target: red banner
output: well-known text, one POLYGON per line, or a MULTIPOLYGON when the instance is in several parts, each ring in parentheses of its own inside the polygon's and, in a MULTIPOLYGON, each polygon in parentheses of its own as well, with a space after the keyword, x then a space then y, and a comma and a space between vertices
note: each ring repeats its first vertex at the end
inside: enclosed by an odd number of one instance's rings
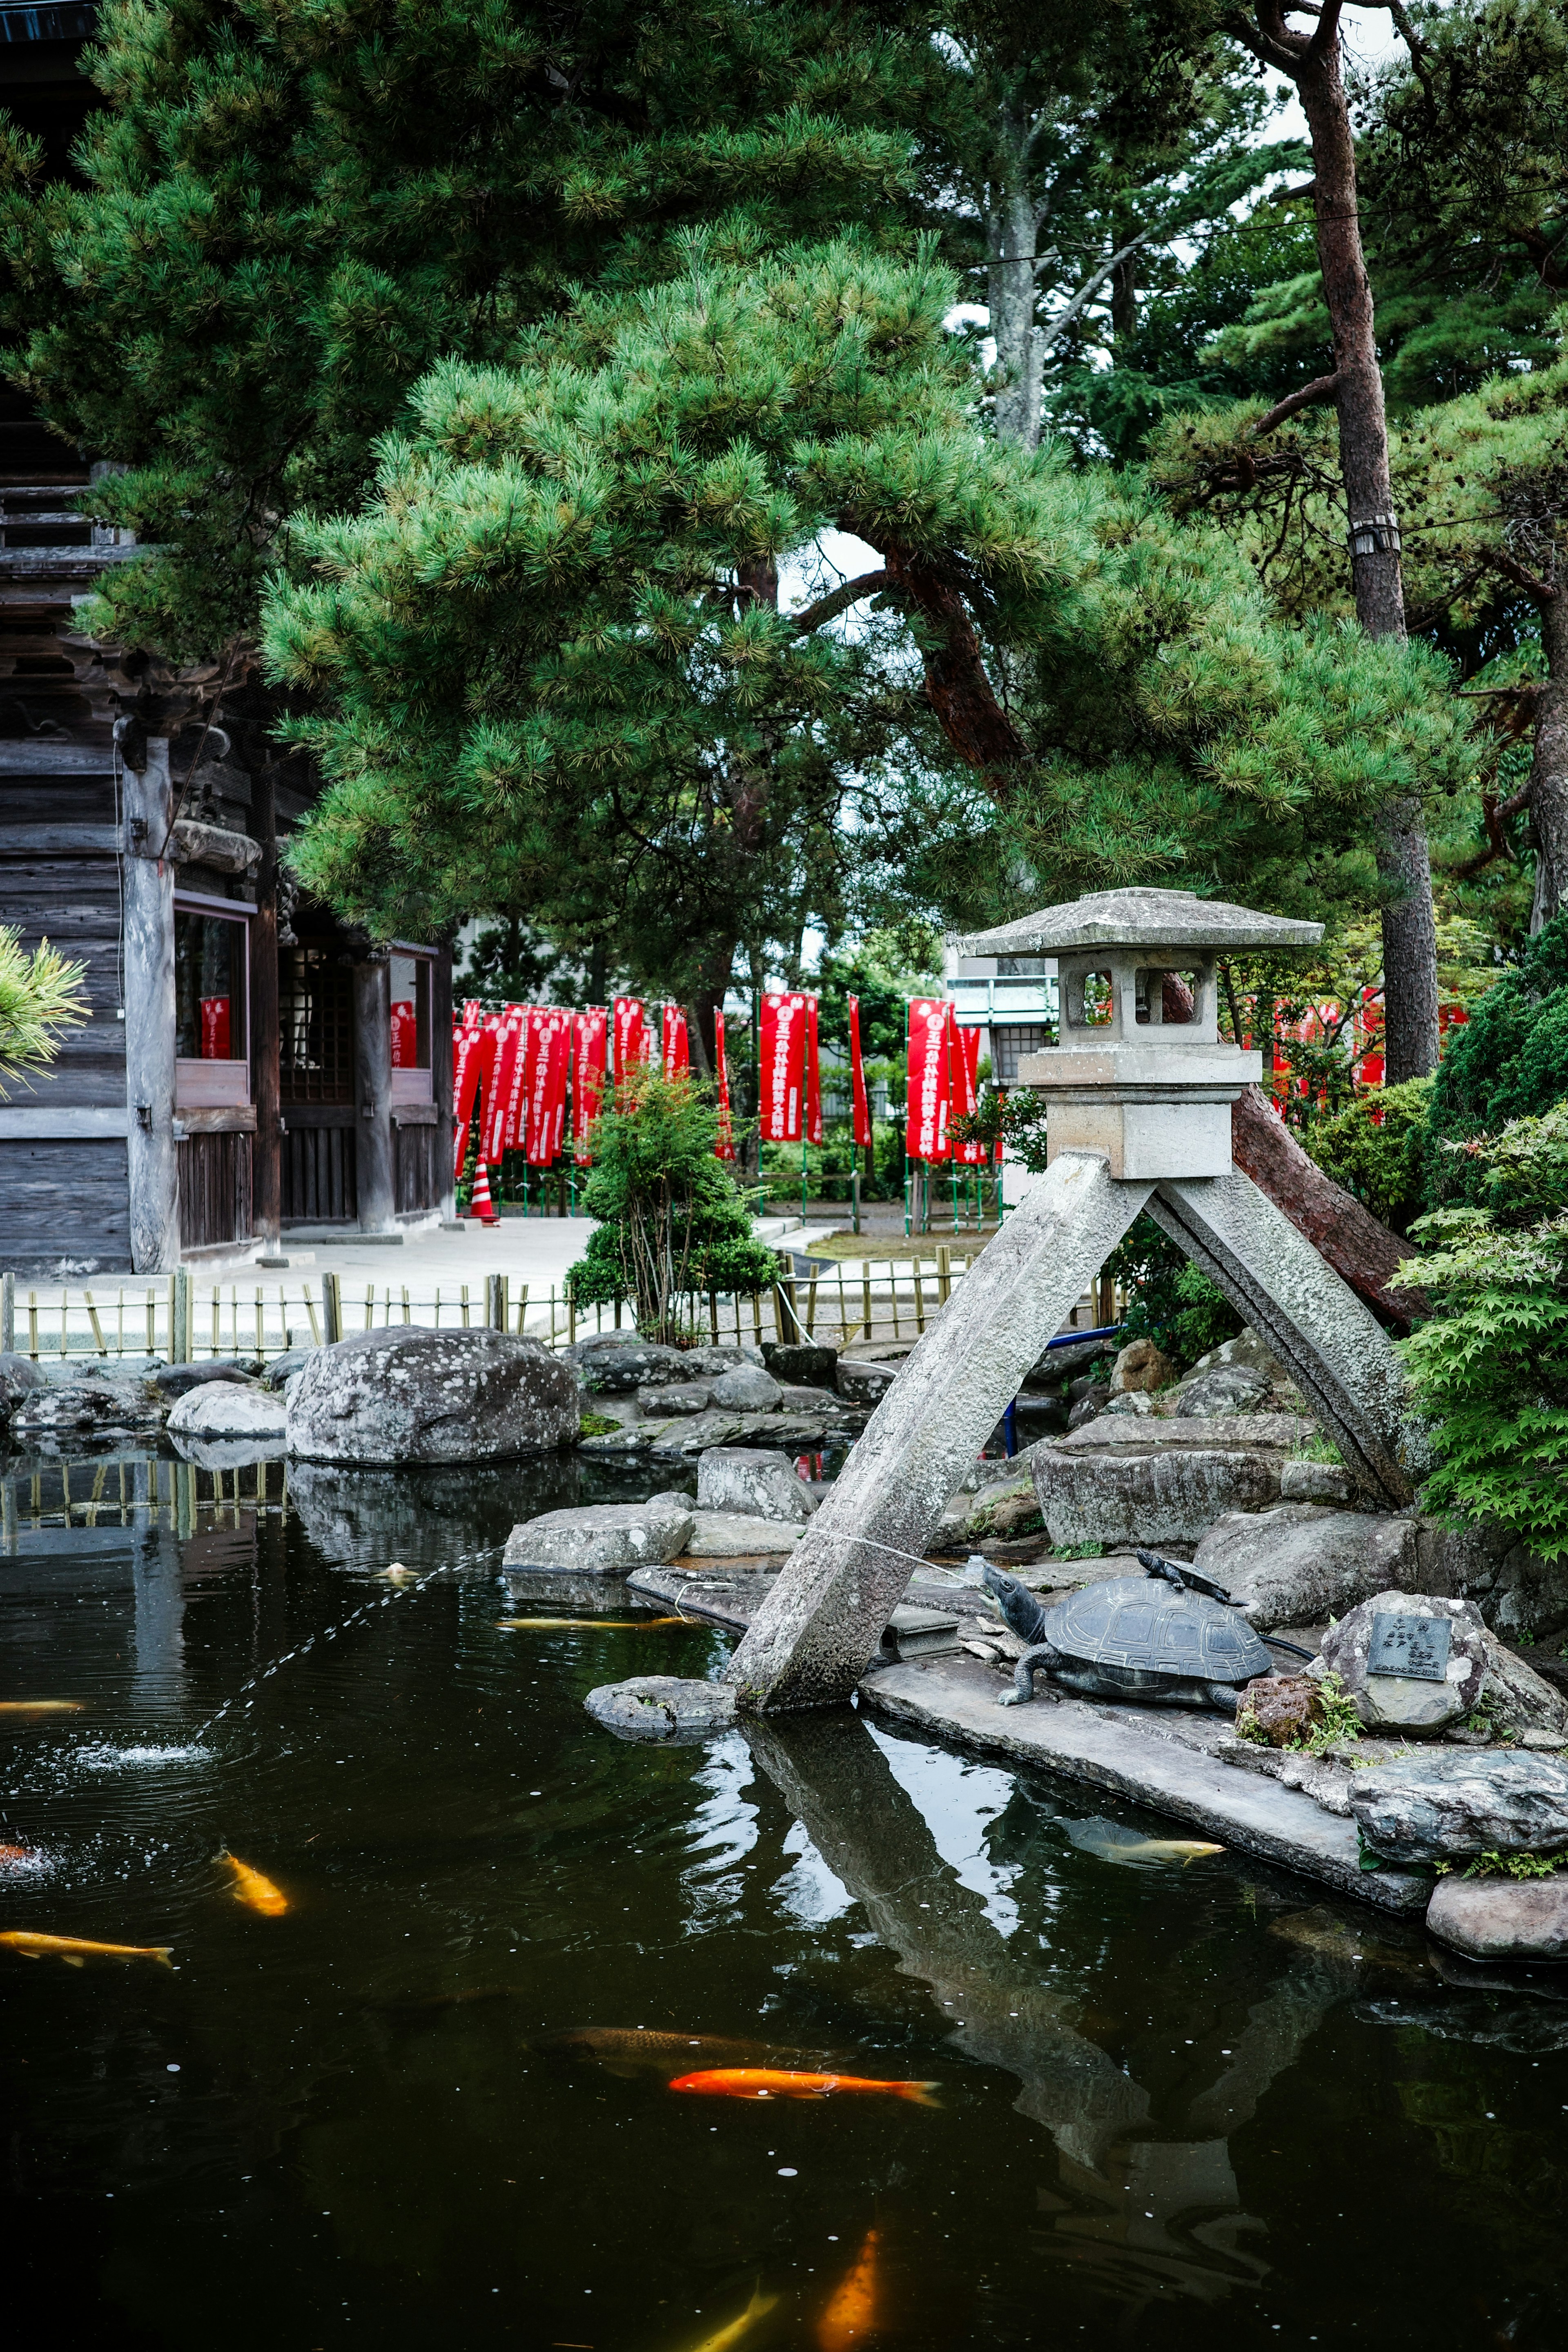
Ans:
POLYGON ((689 1042, 686 1014, 683 1008, 677 1004, 666 1003, 662 1011, 662 1066, 664 1077, 669 1078, 689 1069, 689 1042))
POLYGON ((231 1057, 230 1029, 230 997, 224 995, 200 999, 201 1023, 200 1056, 204 1059, 226 1059, 231 1057))
POLYGON ((642 1000, 626 997, 614 999, 613 1016, 614 1076, 616 1085, 624 1079, 631 1067, 647 1058, 647 1042, 642 1000))
POLYGON ((851 1076, 853 1139, 857 1148, 870 1145, 873 1139, 871 1116, 865 1075, 860 1033, 858 998, 853 995, 847 998, 851 1076))
POLYGON ((476 1098, 481 1083, 494 1064, 494 1028, 480 1025, 481 1010, 477 1002, 464 1006, 464 1025, 454 1033, 454 1127, 455 1178, 460 1178, 476 1098))
POLYGON ((548 1008, 530 1008, 528 1072, 523 1137, 524 1160, 530 1166, 550 1166, 557 1155, 563 1118, 569 1016, 565 1012, 548 1008))
MULTIPOLYGON (((972 1118, 978 1107, 978 1070, 980 1034, 978 1027, 959 1025, 955 1020, 952 1023, 951 1058, 953 1117, 972 1118)), ((959 1163, 971 1166, 985 1165, 990 1156, 988 1147, 981 1141, 954 1142, 951 1155, 959 1163)))
POLYGON ((716 1008, 714 1015, 715 1069, 718 1103, 718 1133, 714 1155, 726 1161, 735 1160, 731 1098, 727 1065, 724 1015, 721 1008, 716 1008))
POLYGON ((601 1107, 605 1077, 608 1018, 607 1010, 595 1007, 574 1015, 574 1061, 573 1088, 573 1134, 574 1160, 578 1166, 590 1166, 589 1132, 601 1107))
POLYGON ((950 1156, 946 1132, 949 1109, 948 1057, 948 1005, 946 1000, 915 999, 909 1006, 907 1126, 907 1150, 910 1157, 928 1162, 942 1161, 950 1156))
POLYGON ((412 1068, 417 1066, 417 1023, 415 1003, 409 1000, 394 1000, 390 1008, 390 1055, 392 1068, 412 1068))
POLYGON ((814 995, 806 999, 805 1139, 809 1144, 821 1145, 824 1139, 823 1118, 818 1049, 818 999, 814 995))
POLYGON ((761 1030, 762 1137, 770 1142, 802 1140, 802 1123, 805 1037, 805 998, 800 994, 766 994, 763 999, 761 1030))
POLYGON ((496 1027, 494 1060, 487 1075, 487 1094, 483 1127, 482 1156, 489 1165, 498 1165, 509 1139, 509 1120, 514 1099, 521 1103, 521 1071, 519 1066, 522 1057, 524 1040, 523 1007, 509 1004, 496 1027))

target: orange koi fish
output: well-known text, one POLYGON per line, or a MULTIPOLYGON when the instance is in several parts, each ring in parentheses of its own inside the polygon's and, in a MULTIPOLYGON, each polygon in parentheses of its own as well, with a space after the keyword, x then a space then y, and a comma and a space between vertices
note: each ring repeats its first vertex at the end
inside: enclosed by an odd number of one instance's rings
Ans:
POLYGON ((282 1916, 289 1908, 289 1901, 279 1887, 265 1875, 224 1850, 217 1858, 226 1864, 235 1878, 233 1892, 236 1899, 256 1911, 268 1916, 282 1916))
POLYGON ((936 2106, 936 2083, 919 2081, 894 2081, 844 2074, 751 2067, 737 2067, 693 2073, 677 2078, 668 2085, 674 2091, 762 2099, 824 2097, 836 2093, 886 2093, 923 2107, 936 2106))
POLYGON ((0 1844, 0 1868, 11 1868, 29 1864, 37 1859, 36 1852, 24 1846, 10 1844, 0 1844))
POLYGON ((621 1621, 595 1617, 547 1617, 509 1618, 496 1622, 496 1630, 512 1631, 530 1630, 641 1630, 689 1624, 691 1621, 671 1615, 621 1621))
POLYGON ((80 1969, 89 1956, 126 1960, 146 1958, 172 1967, 172 1947, 140 1947, 24 1931, 0 1932, 0 1944, 29 1958, 58 1957, 68 1965, 80 1969))
POLYGON ((878 2305, 879 2283, 878 2266, 879 2232, 873 2228, 867 2234, 857 2260, 833 2294, 817 2322, 816 2337, 819 2352, 854 2352, 879 2326, 878 2305))
POLYGON ((30 1716, 82 1711, 85 1702, 57 1699, 0 1701, 0 1717, 14 1716, 30 1716))

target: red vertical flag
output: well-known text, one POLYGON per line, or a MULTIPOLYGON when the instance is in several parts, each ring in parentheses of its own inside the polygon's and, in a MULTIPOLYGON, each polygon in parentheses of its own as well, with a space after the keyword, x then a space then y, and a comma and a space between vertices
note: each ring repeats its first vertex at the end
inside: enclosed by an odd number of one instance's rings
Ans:
POLYGON ((613 1066, 616 1084, 622 1083, 634 1065, 647 1058, 647 1038, 642 1001, 628 997, 617 997, 613 1002, 613 1066))
POLYGON ((537 1032, 537 1007, 511 1006, 508 1012, 516 1017, 518 1034, 517 1046, 510 1066, 509 1081, 506 1089, 502 1150, 516 1150, 524 1144, 527 1099, 537 1032))
POLYGON ((769 1141, 795 1141, 802 1139, 802 1124, 805 1035, 805 998, 801 994, 767 994, 763 999, 761 1030, 762 1135, 769 1141))
POLYGON ((548 1089, 549 1100, 549 1130, 546 1138, 547 1154, 545 1165, 552 1165, 562 1156, 567 1109, 567 1094, 573 1029, 572 1014, 563 1011, 556 1015, 556 1026, 550 1042, 551 1065, 548 1089))
POLYGON ((575 1015, 574 1060, 573 1088, 573 1136, 576 1165, 590 1166, 589 1133, 601 1105, 605 1079, 608 1014, 605 1008, 591 1008, 575 1015))
POLYGON ((822 1145, 824 1131, 818 1049, 818 998, 807 996, 805 1011, 805 1139, 809 1144, 822 1145))
POLYGON ((873 1140, 871 1116, 866 1080, 860 1034, 858 998, 852 995, 847 1000, 851 1074, 853 1139, 856 1147, 868 1146, 873 1140))
MULTIPOLYGON (((954 1117, 972 1118, 978 1108, 978 1070, 980 1034, 978 1027, 961 1025, 952 1021, 951 1062, 954 1117)), ((952 1145, 952 1157, 962 1164, 974 1166, 986 1164, 989 1155, 988 1147, 980 1141, 965 1141, 952 1145)))
POLYGON ((517 1078, 517 1064, 523 1049, 523 1007, 510 1004, 496 1024, 494 1057, 486 1076, 486 1098, 484 1109, 482 1158, 490 1165, 499 1164, 506 1143, 509 1106, 517 1078))
POLYGON ((568 1032, 568 1015, 560 1010, 535 1008, 530 1014, 531 1042, 524 1138, 525 1159, 530 1166, 550 1166, 558 1152, 561 1119, 557 1116, 558 1107, 563 1118, 565 1047, 568 1032))
POLYGON ((460 1179, 476 1097, 494 1057, 494 1031, 468 1017, 471 1010, 477 1017, 481 1010, 476 1003, 465 1006, 464 1026, 454 1032, 454 1133, 455 1177, 460 1179))
POLYGON ((732 1161, 735 1158, 730 1087, 727 1065, 724 1014, 721 1008, 715 1008, 714 1019, 715 1069, 718 1100, 718 1132, 714 1154, 722 1160, 732 1161))
POLYGON ((689 1042, 686 1015, 683 1008, 678 1004, 665 1003, 662 1010, 662 1066, 664 1077, 670 1078, 689 1068, 689 1042))
POLYGON ((909 1010, 907 1146, 910 1156, 929 1162, 943 1160, 950 1155, 946 1131, 949 1108, 947 1001, 924 999, 911 1000, 909 1010))

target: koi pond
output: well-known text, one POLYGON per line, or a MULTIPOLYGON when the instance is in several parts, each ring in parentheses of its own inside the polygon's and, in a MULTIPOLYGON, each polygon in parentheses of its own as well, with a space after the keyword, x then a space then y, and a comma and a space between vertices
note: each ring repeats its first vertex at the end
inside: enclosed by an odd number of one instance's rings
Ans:
POLYGON ((135 2347, 541 2347, 574 2352, 809 2352, 1039 2346, 1560 2346, 1568 2307, 1568 1983, 1462 1969, 1411 1928, 1226 1852, 1185 1853, 1173 1825, 900 1735, 854 1711, 667 1751, 616 1744, 582 1712, 592 1685, 638 1672, 709 1673, 723 1645, 710 1629, 588 1621, 514 1625, 495 1570, 511 1521, 574 1499, 630 1498, 639 1488, 580 1465, 416 1475, 218 1475, 145 1456, 8 1466, 0 1563, 0 1886, 8 2301, 52 2341, 135 2347), (826 2095, 789 2096, 789 2072, 851 2077, 826 2095), (43 1937, 149 1948, 127 1957, 39 1948, 43 1937))

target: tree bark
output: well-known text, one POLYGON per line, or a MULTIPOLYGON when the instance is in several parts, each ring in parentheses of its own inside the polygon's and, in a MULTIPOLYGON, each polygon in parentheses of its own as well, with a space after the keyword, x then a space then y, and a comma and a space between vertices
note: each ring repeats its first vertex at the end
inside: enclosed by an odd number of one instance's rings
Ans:
POLYGON ((1538 931, 1568 903, 1568 580, 1542 608, 1542 638, 1549 673, 1536 699, 1529 803, 1537 856, 1535 897, 1531 918, 1531 932, 1538 931))
POLYGON ((1288 1217, 1381 1321, 1404 1330, 1419 1307, 1419 1293, 1394 1293, 1402 1267, 1416 1255, 1352 1195, 1331 1181, 1305 1152, 1258 1087, 1248 1087, 1232 1108, 1232 1150, 1234 1161, 1288 1217))
POLYGON ((999 169, 989 189, 985 230, 987 247, 987 297, 992 333, 995 342, 997 380, 994 396, 994 423, 997 437, 1031 450, 1038 446, 1041 433, 1043 357, 1036 327, 1036 260, 1040 213, 1029 191, 1026 156, 1027 128, 1011 108, 1003 107, 998 121, 999 169))
MULTIPOLYGON (((1357 617, 1371 638, 1406 635, 1398 527, 1394 509, 1383 384, 1376 350, 1373 303, 1360 234, 1353 137, 1342 75, 1339 26, 1342 0, 1327 0, 1310 36, 1290 32, 1279 0, 1258 0, 1256 23, 1232 17, 1231 27, 1252 53, 1294 80, 1307 121, 1312 146, 1317 249, 1333 339, 1341 467, 1346 494, 1357 617)), ((1439 1048, 1436 951, 1428 846, 1421 802, 1412 793, 1386 803, 1376 824, 1376 858, 1385 895, 1383 915, 1386 1079, 1391 1084, 1427 1074, 1437 1066, 1439 1048)))

